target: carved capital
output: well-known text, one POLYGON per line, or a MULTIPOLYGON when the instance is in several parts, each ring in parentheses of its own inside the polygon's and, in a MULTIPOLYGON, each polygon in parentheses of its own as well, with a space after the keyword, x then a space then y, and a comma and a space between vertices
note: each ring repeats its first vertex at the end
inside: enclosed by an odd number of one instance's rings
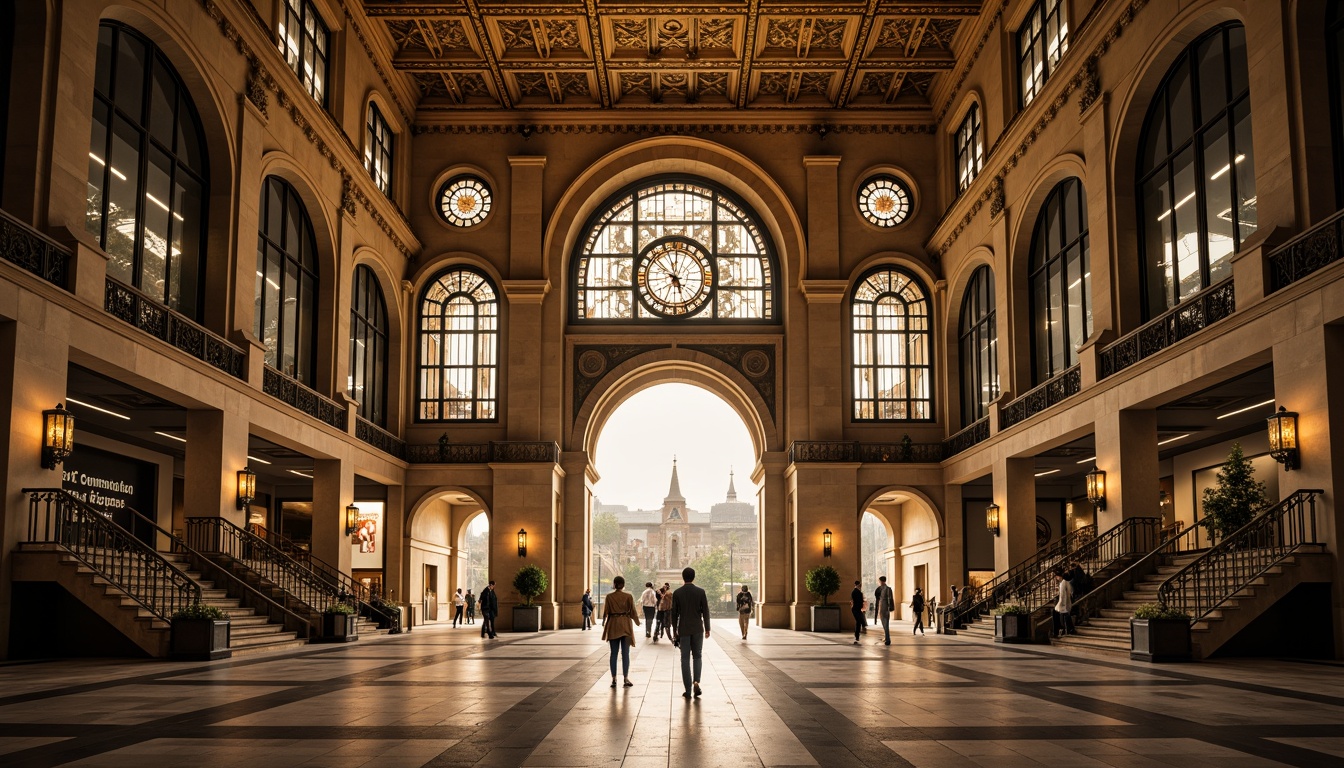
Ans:
POLYGON ((245 92, 247 100, 252 103, 263 116, 269 117, 268 111, 269 95, 265 83, 265 73, 257 64, 250 67, 246 82, 245 92))
POLYGON ((1096 101, 1100 95, 1101 89, 1097 64, 1097 59, 1095 55, 1086 60, 1080 79, 1078 102, 1080 116, 1088 110, 1096 101))

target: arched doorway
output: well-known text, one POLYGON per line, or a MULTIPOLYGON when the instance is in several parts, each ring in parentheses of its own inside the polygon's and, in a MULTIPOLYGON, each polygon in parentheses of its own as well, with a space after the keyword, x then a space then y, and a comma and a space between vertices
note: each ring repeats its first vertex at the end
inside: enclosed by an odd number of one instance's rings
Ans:
POLYGON ((488 584, 489 575, 490 526, 488 517, 482 509, 473 514, 460 527, 457 545, 457 583, 465 590, 469 589, 478 596, 482 588, 488 584))
POLYGON ((916 588, 921 589, 927 600, 935 598, 941 603, 947 588, 943 573, 942 527, 930 501, 921 494, 909 488, 889 488, 875 495, 862 511, 860 520, 861 562, 865 593, 871 598, 877 576, 885 575, 896 596, 897 618, 911 620, 909 604, 916 588))
POLYGON ((458 587, 478 593, 489 578, 489 513, 477 495, 464 489, 442 488, 427 495, 414 505, 409 519, 407 549, 408 600, 416 614, 417 623, 451 620, 453 613, 453 595, 458 587))

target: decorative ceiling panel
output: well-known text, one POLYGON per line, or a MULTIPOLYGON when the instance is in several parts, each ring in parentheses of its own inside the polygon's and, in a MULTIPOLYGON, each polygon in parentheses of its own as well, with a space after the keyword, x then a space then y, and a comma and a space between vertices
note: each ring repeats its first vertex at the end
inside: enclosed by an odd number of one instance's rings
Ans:
POLYGON ((667 5, 624 0, 364 0, 365 13, 383 24, 393 65, 413 80, 421 93, 421 112, 452 110, 692 107, 699 109, 757 108, 929 110, 929 93, 956 64, 957 48, 981 7, 981 0, 844 0, 825 4, 780 0, 687 0, 667 5))

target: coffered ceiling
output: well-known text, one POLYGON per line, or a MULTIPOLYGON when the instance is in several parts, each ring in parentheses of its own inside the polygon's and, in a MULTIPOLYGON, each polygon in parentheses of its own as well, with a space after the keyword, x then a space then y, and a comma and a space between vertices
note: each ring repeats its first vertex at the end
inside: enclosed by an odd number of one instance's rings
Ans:
POLYGON ((540 4, 525 0, 364 0, 365 12, 386 30, 395 67, 412 78, 421 93, 420 112, 482 110, 551 110, 684 108, 699 109, 751 108, 928 110, 930 91, 955 68, 957 50, 980 10, 980 0, 942 1, 859 0, 813 4, 772 0, 748 0, 661 5, 627 0, 558 0, 540 4))

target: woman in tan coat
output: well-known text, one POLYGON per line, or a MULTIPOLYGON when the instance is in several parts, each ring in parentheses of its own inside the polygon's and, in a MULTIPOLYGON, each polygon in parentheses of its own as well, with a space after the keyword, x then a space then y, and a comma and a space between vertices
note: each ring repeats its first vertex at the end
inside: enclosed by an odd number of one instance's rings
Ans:
POLYGON ((616 668, 618 650, 622 658, 624 682, 624 687, 634 686, 629 677, 629 649, 635 645, 635 634, 634 627, 640 623, 633 596, 624 591, 625 579, 621 576, 616 576, 612 582, 615 591, 605 597, 603 617, 604 623, 603 639, 609 641, 611 650, 610 665, 612 677, 611 687, 616 688, 616 668))

